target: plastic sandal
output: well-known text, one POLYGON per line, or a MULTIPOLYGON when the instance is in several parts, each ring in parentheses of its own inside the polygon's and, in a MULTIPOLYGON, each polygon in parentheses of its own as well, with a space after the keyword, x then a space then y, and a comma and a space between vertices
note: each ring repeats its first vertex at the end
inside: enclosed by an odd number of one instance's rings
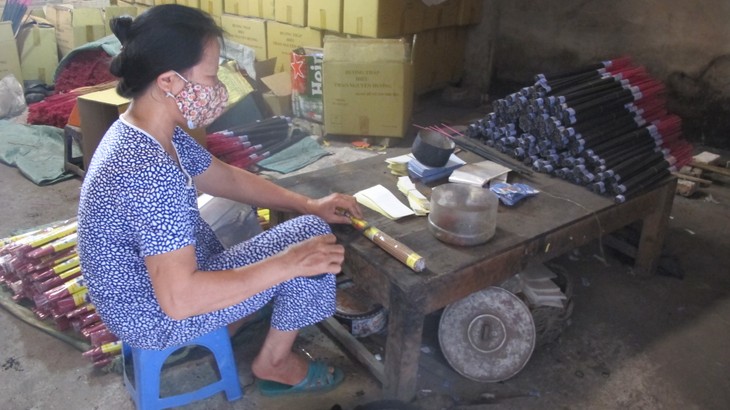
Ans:
POLYGON ((336 367, 331 374, 329 370, 331 366, 319 361, 314 361, 309 363, 307 375, 301 382, 295 385, 290 385, 267 380, 259 380, 258 385, 261 394, 265 396, 278 396, 302 393, 319 392, 324 392, 332 390, 340 384, 344 378, 344 373, 336 367))

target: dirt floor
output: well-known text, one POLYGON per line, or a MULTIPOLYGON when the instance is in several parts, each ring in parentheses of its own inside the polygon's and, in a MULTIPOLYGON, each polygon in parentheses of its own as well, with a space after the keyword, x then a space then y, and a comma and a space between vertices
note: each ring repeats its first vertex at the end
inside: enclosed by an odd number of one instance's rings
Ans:
MULTIPOLYGON (((429 318, 424 336, 418 396, 409 408, 430 409, 726 409, 730 404, 730 319, 730 242, 727 231, 730 226, 730 179, 712 177, 715 182, 691 198, 675 197, 665 248, 664 274, 646 278, 636 276, 625 258, 598 241, 548 262, 551 269, 565 275, 572 283, 573 312, 566 328, 554 341, 536 349, 522 371, 510 379, 496 383, 476 383, 461 376, 449 366, 440 351, 437 338, 438 314, 429 318)), ((6 310, 0 310, 0 409, 134 409, 118 373, 94 369, 76 348, 22 321, 6 310)), ((245 391, 243 399, 229 404, 221 394, 186 407, 192 409, 391 409, 407 407, 365 405, 382 398, 379 383, 315 326, 302 332, 296 348, 345 368, 346 382, 330 393, 289 398, 264 398, 256 390, 249 367, 267 324, 263 321, 250 326, 234 340, 240 379, 245 391)), ((77 178, 46 187, 35 186, 12 168, 0 164, 0 210, 0 238, 27 228, 75 216, 81 180, 77 178)), ((209 358, 193 355, 165 373, 164 389, 184 389, 211 376, 209 358)), ((333 147, 340 155, 321 159, 316 167, 327 166, 327 161, 353 160, 364 155, 387 155, 388 149, 363 153, 346 145, 333 147)))

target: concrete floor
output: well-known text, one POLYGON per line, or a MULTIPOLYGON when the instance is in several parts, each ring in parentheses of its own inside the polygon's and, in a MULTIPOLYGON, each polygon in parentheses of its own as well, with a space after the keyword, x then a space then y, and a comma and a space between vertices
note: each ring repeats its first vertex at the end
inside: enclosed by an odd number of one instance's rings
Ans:
MULTIPOLYGON (((424 409, 587 409, 727 409, 730 404, 730 269, 730 243, 727 232, 730 222, 730 180, 717 182, 693 198, 676 197, 665 245, 666 254, 677 261, 684 274, 684 279, 662 276, 638 278, 621 258, 596 242, 549 262, 552 269, 565 273, 572 280, 574 308, 570 324, 556 341, 536 350, 522 372, 505 382, 484 384, 473 382, 458 375, 446 363, 437 346, 435 316, 426 327, 416 407, 424 409)), ((118 374, 95 370, 78 350, 0 310, 0 409, 134 409, 118 374)), ((296 346, 317 358, 323 358, 345 369, 346 383, 331 393, 287 398, 264 398, 253 385, 249 365, 267 325, 263 322, 250 327, 234 341, 242 386, 246 386, 244 398, 229 404, 221 394, 186 407, 192 409, 331 409, 338 405, 347 410, 380 399, 379 383, 314 326, 303 331, 296 346)), ((0 210, 0 238, 21 229, 75 216, 81 180, 75 179, 45 187, 35 186, 12 168, 0 164, 0 210)), ((163 388, 173 389, 193 384, 210 375, 208 358, 193 358, 168 371, 163 388)), ((311 169, 376 153, 356 151, 345 144, 333 147, 339 154, 319 161, 311 169)))

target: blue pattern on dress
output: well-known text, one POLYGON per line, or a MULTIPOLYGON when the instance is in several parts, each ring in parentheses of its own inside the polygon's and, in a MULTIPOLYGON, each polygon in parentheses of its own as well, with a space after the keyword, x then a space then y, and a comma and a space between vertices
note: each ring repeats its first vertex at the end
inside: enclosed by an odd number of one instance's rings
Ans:
POLYGON ((180 320, 172 320, 162 311, 156 299, 143 257, 172 251, 190 245, 195 245, 198 269, 206 271, 230 269, 254 263, 280 252, 289 246, 315 236, 331 233, 330 226, 317 216, 304 216, 285 222, 225 251, 210 227, 201 217, 197 207, 197 193, 191 177, 203 172, 211 165, 211 155, 179 127, 175 129, 173 140, 182 168, 169 156, 155 139, 139 129, 120 119, 111 126, 97 148, 83 182, 79 205, 78 252, 91 299, 108 329, 129 345, 149 349, 160 349, 179 344, 242 318, 256 311, 273 299, 272 326, 280 330, 295 330, 318 322, 332 315, 335 308, 335 278, 331 273, 311 278, 295 278, 258 294, 239 304, 213 312, 180 320))

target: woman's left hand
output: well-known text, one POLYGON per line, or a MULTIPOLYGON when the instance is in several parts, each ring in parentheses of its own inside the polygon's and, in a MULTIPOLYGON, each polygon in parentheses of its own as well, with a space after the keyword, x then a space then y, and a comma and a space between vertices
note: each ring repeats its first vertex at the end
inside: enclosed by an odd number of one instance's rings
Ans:
POLYGON ((344 211, 357 218, 363 218, 362 212, 356 200, 353 196, 339 193, 334 193, 322 198, 309 200, 309 213, 319 216, 329 223, 333 223, 350 224, 351 222, 348 216, 345 215, 344 211))

